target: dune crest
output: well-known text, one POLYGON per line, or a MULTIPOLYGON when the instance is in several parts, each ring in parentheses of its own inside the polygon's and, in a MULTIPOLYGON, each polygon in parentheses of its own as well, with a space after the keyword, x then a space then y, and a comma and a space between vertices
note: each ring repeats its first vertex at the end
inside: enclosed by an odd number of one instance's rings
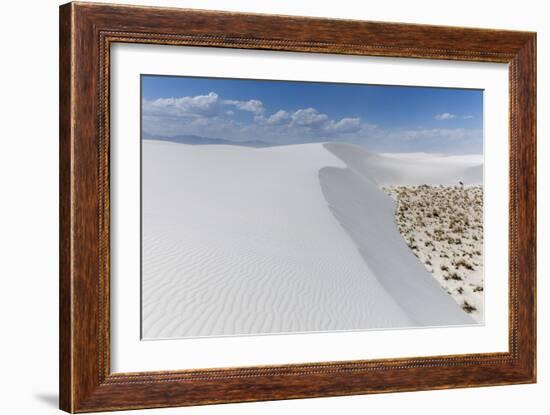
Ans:
POLYGON ((481 184, 483 180, 483 168, 482 161, 479 156, 431 156, 424 154, 419 154, 415 158, 414 154, 399 154, 383 155, 372 153, 357 145, 342 143, 325 143, 323 147, 340 159, 351 169, 361 176, 370 179, 379 186, 392 185, 456 185, 461 181, 464 185, 473 184, 481 184))

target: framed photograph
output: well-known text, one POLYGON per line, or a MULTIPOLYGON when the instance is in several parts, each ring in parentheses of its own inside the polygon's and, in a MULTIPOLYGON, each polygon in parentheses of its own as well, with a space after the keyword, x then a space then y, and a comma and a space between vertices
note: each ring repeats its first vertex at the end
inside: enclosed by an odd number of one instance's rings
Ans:
POLYGON ((536 381, 536 72, 536 34, 525 32, 82 3, 70 3, 60 7, 60 407, 69 413, 528 383, 536 381))

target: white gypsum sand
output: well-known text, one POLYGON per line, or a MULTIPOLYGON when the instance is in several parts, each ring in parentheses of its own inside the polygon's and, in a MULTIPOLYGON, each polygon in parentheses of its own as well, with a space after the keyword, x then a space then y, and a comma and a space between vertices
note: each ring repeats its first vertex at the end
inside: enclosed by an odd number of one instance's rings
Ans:
MULTIPOLYGON (((394 184, 421 184, 433 175, 425 163, 370 154, 360 147, 344 144, 307 144, 259 149, 224 145, 199 146, 143 140, 142 225, 142 333, 144 338, 187 337, 454 325, 475 323, 444 290, 409 249, 395 224, 393 201, 379 187, 394 184)), ((473 182, 482 169, 470 163, 451 163, 435 159, 430 162, 437 178, 453 183, 458 181, 473 182)))
POLYGON ((394 212, 398 228, 412 252, 461 307, 478 322, 483 322, 484 307, 483 258, 483 210, 482 159, 481 155, 449 156, 423 153, 371 154, 364 151, 359 152, 337 145, 335 152, 345 159, 359 170, 372 171, 372 165, 380 166, 376 170, 376 183, 387 185, 381 188, 397 202, 394 212), (380 175, 381 169, 386 174, 380 175))
POLYGON ((422 186, 389 186, 382 189, 396 200, 395 216, 398 228, 412 251, 432 274, 465 311, 471 314, 476 321, 482 322, 484 305, 483 262, 483 187, 474 185, 434 186, 420 185, 422 186))

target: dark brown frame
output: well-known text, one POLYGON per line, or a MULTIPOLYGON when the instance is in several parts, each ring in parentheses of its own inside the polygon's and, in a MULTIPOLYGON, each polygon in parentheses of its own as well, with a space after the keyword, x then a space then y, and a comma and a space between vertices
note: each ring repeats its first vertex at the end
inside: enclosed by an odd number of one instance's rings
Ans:
POLYGON ((536 382, 536 318, 535 314, 536 222, 536 33, 342 20, 79 3, 70 3, 60 7, 60 408, 69 412, 82 412, 282 399, 526 383, 536 382), (509 352, 398 359, 311 363, 276 366, 135 373, 110 373, 109 344, 109 69, 110 45, 115 42, 273 50, 508 63, 510 88, 510 187, 509 352))

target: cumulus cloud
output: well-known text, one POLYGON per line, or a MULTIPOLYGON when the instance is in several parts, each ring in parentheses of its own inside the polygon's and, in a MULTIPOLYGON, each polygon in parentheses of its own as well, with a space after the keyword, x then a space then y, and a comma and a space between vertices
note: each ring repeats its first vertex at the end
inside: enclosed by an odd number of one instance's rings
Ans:
POLYGON ((356 133, 371 126, 362 122, 361 118, 353 118, 347 117, 340 119, 332 119, 326 114, 320 112, 312 107, 299 109, 291 112, 282 109, 275 112, 270 115, 260 115, 253 117, 256 125, 264 128, 271 133, 287 134, 292 137, 299 137, 321 141, 326 138, 330 137, 334 138, 348 134, 356 133))
POLYGON ((326 123, 329 119, 328 115, 320 113, 314 108, 307 108, 305 109, 300 109, 294 112, 291 116, 293 123, 298 126, 314 127, 318 127, 326 123))
POLYGON ((288 124, 292 119, 290 113, 284 110, 280 110, 267 117, 263 116, 264 115, 255 117, 255 121, 260 124, 269 125, 275 126, 288 124))
POLYGON ((444 120, 448 120, 456 118, 456 115, 451 113, 445 112, 444 113, 436 114, 434 118, 441 121, 444 120))
POLYGON ((160 98, 153 100, 143 100, 143 113, 146 115, 158 115, 188 117, 209 117, 216 116, 224 110, 228 116, 234 114, 231 108, 252 113, 259 114, 263 112, 263 104, 261 101, 254 99, 244 101, 223 99, 215 92, 211 92, 206 95, 160 98))
POLYGON ((247 101, 231 100, 227 99, 222 101, 223 104, 233 106, 240 110, 254 113, 259 114, 264 111, 263 107, 263 103, 259 100, 253 99, 247 101))
POLYGON ((166 115, 187 117, 206 116, 210 116, 218 114, 220 102, 219 95, 211 91, 208 95, 188 96, 176 98, 175 97, 165 98, 159 98, 155 100, 143 100, 143 113, 147 115, 166 115))
POLYGON ((325 131, 329 133, 351 133, 358 132, 363 126, 363 124, 359 118, 342 118, 341 120, 336 122, 331 119, 325 126, 325 131))

